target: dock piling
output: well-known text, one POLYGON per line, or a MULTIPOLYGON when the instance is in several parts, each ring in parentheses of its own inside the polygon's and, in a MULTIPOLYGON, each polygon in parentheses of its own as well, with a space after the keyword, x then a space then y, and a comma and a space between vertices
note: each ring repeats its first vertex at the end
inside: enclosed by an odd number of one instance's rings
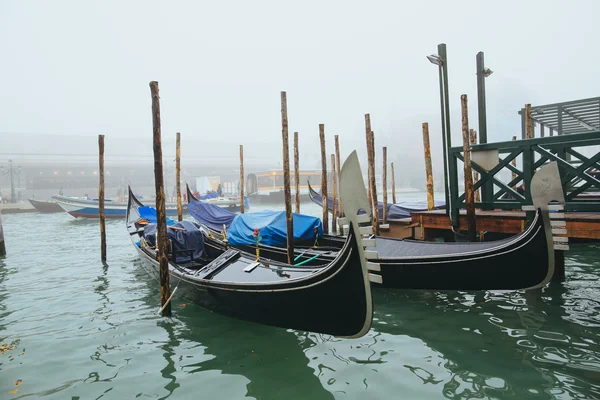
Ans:
POLYGON ((5 256, 6 254, 6 249, 4 237, 2 222, 2 214, 0 210, 0 256, 5 256))
POLYGON ((332 233, 337 234, 337 183, 336 164, 335 155, 331 153, 332 177, 332 228, 331 226, 332 233))
POLYGON ((388 212, 387 184, 387 147, 384 145, 382 149, 383 153, 383 170, 382 174, 383 206, 383 224, 387 223, 388 212))
POLYGON ((183 221, 182 211, 183 213, 182 204, 181 190, 180 179, 180 132, 176 132, 176 185, 177 205, 178 221, 183 221))
POLYGON ((243 214, 245 210, 244 195, 244 173, 243 152, 243 145, 239 145, 240 151, 240 179, 239 183, 240 189, 240 213, 243 214))
POLYGON ((392 198, 393 204, 396 204, 396 198, 395 183, 395 179, 394 162, 391 162, 391 176, 392 194, 392 198))
POLYGON ((469 134, 468 111, 467 94, 462 94, 461 99, 462 128, 464 163, 465 198, 468 227, 468 233, 469 241, 474 242, 476 239, 477 230, 476 229, 476 220, 474 202, 473 184, 472 173, 470 158, 470 141, 469 134))
POLYGON ((379 235, 379 210, 378 203, 376 182, 375 171, 375 150, 374 133, 375 132, 371 131, 368 137, 370 160, 369 164, 370 176, 371 200, 371 205, 373 218, 372 219, 373 232, 375 235, 379 235))
POLYGON ((295 182, 295 212, 299 214, 300 212, 300 182, 299 163, 298 132, 294 132, 294 160, 295 182))
POLYGON ((525 104, 525 113, 526 133, 526 139, 530 139, 534 137, 534 133, 533 120, 531 116, 531 104, 525 104))
MULTIPOLYGON (((341 168, 340 160, 339 139, 339 135, 334 135, 335 143, 336 167, 337 176, 336 174, 338 192, 342 193, 341 192, 340 184, 341 184, 340 178, 341 168)), ((341 196, 337 200, 337 209, 338 217, 343 217, 343 209, 342 205, 341 196)), ((339 227, 340 235, 344 235, 344 228, 340 225, 339 227)))
POLYGON ((284 193, 286 217, 287 239, 287 250, 288 264, 292 265, 294 258, 294 252, 293 241, 294 237, 293 220, 290 181, 289 151, 288 132, 287 98, 285 91, 281 91, 281 109, 282 129, 283 151, 283 171, 284 193))
POLYGON ((150 85, 152 100, 153 143, 155 180, 156 200, 157 226, 157 236, 156 240, 158 247, 158 258, 160 266, 160 289, 161 311, 161 316, 171 316, 171 304, 169 300, 171 299, 170 281, 168 263, 168 251, 165 200, 164 181, 162 158, 161 124, 160 113, 160 104, 158 82, 151 80, 150 85))
POLYGON ((367 186, 368 198, 369 204, 373 204, 372 203, 371 183, 370 185, 371 178, 371 171, 369 167, 371 160, 371 143, 370 139, 371 129, 370 114, 364 114, 365 122, 366 145, 367 153, 367 186))
POLYGON ((325 234, 329 233, 328 218, 328 209, 327 186, 327 169, 326 152, 325 141, 324 124, 319 124, 319 129, 321 152, 322 173, 321 186, 322 201, 323 215, 323 229, 325 234))
POLYGON ((434 187, 432 170, 432 166, 430 144, 428 124, 426 121, 422 125, 422 133, 423 137, 424 153, 426 172, 426 182, 427 200, 428 210, 432 210, 435 208, 434 197, 434 187))
POLYGON ((99 155, 99 191, 98 195, 99 215, 100 232, 101 240, 101 259, 102 263, 106 263, 107 257, 106 233, 105 229, 104 194, 105 185, 104 184, 104 135, 98 135, 99 155))

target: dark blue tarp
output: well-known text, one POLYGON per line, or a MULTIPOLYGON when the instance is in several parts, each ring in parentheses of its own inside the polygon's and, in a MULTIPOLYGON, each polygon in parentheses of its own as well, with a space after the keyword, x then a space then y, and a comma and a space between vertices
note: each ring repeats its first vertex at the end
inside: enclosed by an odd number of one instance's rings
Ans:
POLYGON ((206 200, 210 199, 217 198, 219 197, 218 193, 214 192, 213 193, 209 193, 202 195, 199 196, 199 199, 202 200, 206 200))
POLYGON ((236 214, 218 206, 204 202, 195 200, 188 201, 188 211, 196 221, 218 231, 222 231, 225 224, 228 229, 236 215, 236 214))
MULTIPOLYGON (((251 245, 255 243, 255 239, 253 236, 254 229, 258 228, 261 238, 260 244, 275 246, 285 246, 287 235, 286 214, 282 211, 265 211, 236 215, 227 233, 227 237, 230 244, 234 245, 239 244, 251 245)), ((293 214, 294 236, 294 241, 315 240, 315 227, 317 227, 318 236, 322 238, 323 232, 322 223, 319 218, 301 214, 293 214)))
MULTIPOLYGON (((138 211, 141 217, 147 220, 152 223, 157 223, 156 210, 155 208, 148 206, 143 206, 138 208, 138 211)), ((167 217, 166 216, 166 221, 168 226, 175 224, 176 221, 173 220, 167 217)))
MULTIPOLYGON (((193 249, 193 255, 194 259, 201 259, 204 255, 204 235, 200 230, 193 222, 184 220, 171 225, 171 227, 178 228, 182 228, 185 230, 167 228, 168 239, 172 241, 173 247, 175 251, 186 250, 193 249)), ((157 224, 151 224, 144 227, 144 237, 150 246, 156 246, 156 238, 157 224)), ((185 252, 183 253, 177 253, 176 259, 177 263, 182 262, 191 261, 190 252, 185 252)))
MULTIPOLYGON (((410 217, 412 212, 421 211, 428 211, 427 202, 419 201, 408 201, 390 205, 388 209, 388 219, 392 220, 406 218, 410 217)), ((445 201, 434 201, 434 209, 445 209, 445 201)))

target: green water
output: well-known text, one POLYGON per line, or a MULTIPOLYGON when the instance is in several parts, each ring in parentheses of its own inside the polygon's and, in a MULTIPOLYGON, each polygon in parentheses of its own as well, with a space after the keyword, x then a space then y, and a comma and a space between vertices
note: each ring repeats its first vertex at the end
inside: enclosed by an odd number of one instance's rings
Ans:
MULTIPOLYGON (((0 261, 0 342, 12 348, 0 354, 0 398, 105 399, 161 398, 188 399, 444 399, 545 399, 600 398, 600 305, 598 245, 573 245, 567 256, 567 280, 535 292, 455 292, 374 290, 375 314, 372 330, 363 338, 350 340, 256 325, 213 314, 180 298, 174 299, 173 319, 158 318, 159 285, 148 277, 139 264, 122 221, 107 221, 108 267, 100 264, 98 221, 75 219, 66 214, 26 214, 3 216, 8 256, 0 261)), ((303 204, 304 212, 320 213, 318 207, 303 204)))

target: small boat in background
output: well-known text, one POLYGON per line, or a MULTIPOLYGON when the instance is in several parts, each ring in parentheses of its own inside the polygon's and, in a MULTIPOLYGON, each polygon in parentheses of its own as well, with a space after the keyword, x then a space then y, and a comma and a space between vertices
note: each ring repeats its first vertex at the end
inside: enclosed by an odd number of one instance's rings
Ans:
POLYGON ((52 213, 61 212, 64 210, 60 206, 56 201, 42 200, 37 200, 30 198, 28 200, 34 208, 38 211, 42 213, 52 213))
MULTIPOLYGON (((423 211, 428 211, 427 201, 406 201, 394 204, 388 202, 388 220, 397 220, 405 218, 410 218, 412 212, 423 211)), ((322 206, 322 194, 313 189, 308 182, 309 195, 311 200, 317 205, 322 206)), ((435 201, 434 206, 434 210, 445 210, 445 201, 435 201)), ((328 196, 328 209, 331 214, 333 211, 333 201, 331 196, 328 196)), ((378 201, 379 214, 379 218, 383 219, 383 202, 378 201)))
MULTIPOLYGON (((98 199, 77 198, 73 197, 58 195, 51 196, 61 208, 63 210, 76 218, 99 218, 99 203, 98 199)), ((105 198, 104 209, 105 218, 126 218, 128 202, 119 201, 115 201, 105 198)), ((170 216, 177 216, 177 205, 173 203, 167 203, 166 214, 170 216)), ((183 203, 183 211, 187 212, 187 204, 183 203)), ((147 203, 152 204, 152 202, 147 203)))

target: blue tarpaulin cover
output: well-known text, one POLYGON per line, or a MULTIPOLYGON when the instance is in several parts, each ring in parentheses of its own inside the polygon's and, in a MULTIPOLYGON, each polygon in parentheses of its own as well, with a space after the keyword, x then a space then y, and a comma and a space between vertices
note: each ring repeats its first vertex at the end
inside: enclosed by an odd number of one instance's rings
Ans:
MULTIPOLYGON (((204 235, 200 230, 192 221, 183 221, 173 223, 170 227, 181 228, 184 230, 167 228, 167 233, 168 239, 172 242, 174 250, 176 251, 193 249, 193 255, 194 259, 199 259, 204 256, 204 235)), ((144 237, 150 246, 156 246, 156 236, 157 224, 151 224, 144 227, 144 237)), ((191 261, 190 252, 185 252, 183 253, 178 253, 176 257, 176 262, 182 262, 191 261)))
MULTIPOLYGON (((138 211, 141 217, 147 220, 152 223, 157 223, 156 210, 155 208, 148 206, 143 206, 138 208, 138 211)), ((167 226, 171 226, 177 222, 167 217, 166 218, 167 226)))
POLYGON ((224 224, 228 229, 231 224, 236 215, 236 214, 218 206, 204 202, 195 200, 188 201, 188 211, 196 221, 218 231, 222 231, 224 224))
MULTIPOLYGON (((260 244, 275 246, 285 246, 287 235, 286 214, 282 211, 270 211, 266 210, 246 214, 236 215, 227 232, 227 237, 230 244, 234 245, 238 244, 251 245, 256 243, 255 239, 253 235, 254 229, 258 228, 261 238, 260 244)), ((318 236, 323 237, 323 231, 321 219, 311 216, 293 213, 294 241, 315 240, 315 235, 314 228, 317 227, 318 236)))
MULTIPOLYGON (((388 212, 388 219, 392 220, 406 218, 411 217, 411 213, 417 211, 428 211, 427 202, 419 201, 406 201, 398 203, 389 205, 388 212)), ((445 209, 445 201, 434 201, 434 209, 445 209)))
POLYGON ((217 198, 219 197, 218 193, 214 192, 213 193, 209 193, 202 195, 200 195, 198 196, 200 200, 206 200, 210 199, 217 198))

